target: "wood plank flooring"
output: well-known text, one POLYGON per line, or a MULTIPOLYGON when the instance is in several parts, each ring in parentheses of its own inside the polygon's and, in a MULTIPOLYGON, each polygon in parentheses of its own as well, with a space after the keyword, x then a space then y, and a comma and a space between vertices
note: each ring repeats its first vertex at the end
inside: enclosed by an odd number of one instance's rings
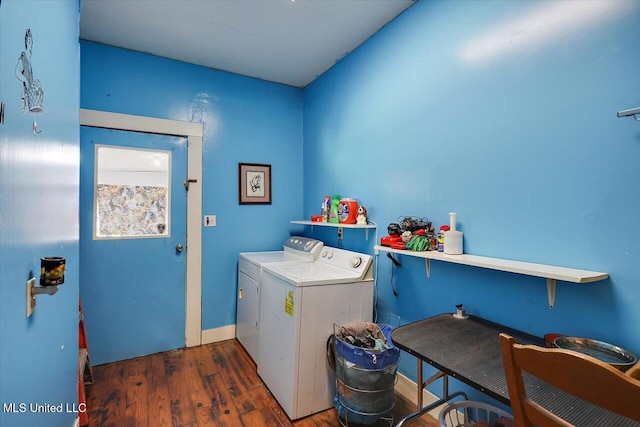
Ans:
MULTIPOLYGON (((242 346, 234 339, 221 342, 146 356, 93 367, 94 384, 86 386, 90 427, 161 427, 165 426, 184 427, 209 426, 274 427, 286 426, 305 427, 341 426, 335 408, 302 419, 291 422, 257 374, 255 365, 242 346)), ((398 394, 398 402, 393 412, 396 423, 405 415, 415 410, 415 406, 398 394)), ((428 415, 408 423, 411 427, 438 426, 437 421, 428 415)), ((381 420, 373 426, 384 426, 389 425, 381 420)))

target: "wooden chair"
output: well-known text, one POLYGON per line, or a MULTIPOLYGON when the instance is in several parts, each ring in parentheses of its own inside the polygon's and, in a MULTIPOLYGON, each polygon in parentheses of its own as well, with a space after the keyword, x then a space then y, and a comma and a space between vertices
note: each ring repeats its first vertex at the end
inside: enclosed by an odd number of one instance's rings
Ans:
POLYGON ((514 338, 501 332, 500 338, 503 361, 510 400, 516 426, 521 427, 542 426, 570 426, 571 424, 539 405, 526 395, 523 381, 522 370, 546 382, 583 400, 640 422, 640 382, 603 362, 589 356, 567 350, 542 348, 537 346, 516 344, 514 338))

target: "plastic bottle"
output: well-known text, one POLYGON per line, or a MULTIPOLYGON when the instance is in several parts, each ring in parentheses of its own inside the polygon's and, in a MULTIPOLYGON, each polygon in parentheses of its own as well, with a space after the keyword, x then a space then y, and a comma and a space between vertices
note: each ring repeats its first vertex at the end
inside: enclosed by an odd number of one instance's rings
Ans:
POLYGON ((341 195, 333 195, 331 199, 331 204, 329 214, 329 222, 332 223, 339 223, 339 218, 338 213, 339 203, 341 199, 341 195))
POLYGON ((323 217, 322 222, 328 222, 329 218, 329 213, 331 204, 331 200, 330 196, 326 195, 328 196, 324 196, 324 199, 322 207, 322 211, 321 213, 323 217))
POLYGON ((438 252, 442 252, 444 251, 444 247, 445 231, 449 231, 450 227, 449 225, 442 225, 439 230, 438 234, 437 235, 437 250, 438 252))
POLYGON ((347 224, 356 224, 357 208, 357 203, 355 199, 348 198, 340 199, 338 211, 339 222, 347 224))
POLYGON ((463 253, 463 233, 456 230, 456 212, 449 212, 450 220, 450 229, 444 233, 445 237, 444 246, 444 253, 449 254, 457 255, 463 253))

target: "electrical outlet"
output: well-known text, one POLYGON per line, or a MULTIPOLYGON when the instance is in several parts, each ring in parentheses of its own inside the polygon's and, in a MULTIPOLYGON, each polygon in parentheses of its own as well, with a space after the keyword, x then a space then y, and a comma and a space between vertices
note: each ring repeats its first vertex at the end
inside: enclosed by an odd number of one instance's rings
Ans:
POLYGON ((216 226, 216 215, 205 215, 204 218, 204 227, 212 227, 216 226))
POLYGON ((35 309, 36 301, 33 295, 32 290, 35 285, 36 279, 31 277, 26 283, 26 317, 29 318, 32 314, 35 309))

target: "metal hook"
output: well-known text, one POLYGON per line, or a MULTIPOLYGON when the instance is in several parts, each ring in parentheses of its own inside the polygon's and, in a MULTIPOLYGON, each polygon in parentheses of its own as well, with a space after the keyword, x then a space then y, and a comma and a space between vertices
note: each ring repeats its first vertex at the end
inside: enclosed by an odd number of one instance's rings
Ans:
POLYGON ((636 121, 640 121, 639 114, 640 116, 640 107, 635 108, 616 112, 618 118, 632 116, 636 121))
POLYGON ((192 183, 197 183, 197 179, 188 179, 183 181, 184 185, 186 191, 189 191, 190 185, 192 183))
POLYGON ((33 121, 33 131, 34 135, 40 134, 43 131, 38 130, 38 125, 36 121, 33 121))

